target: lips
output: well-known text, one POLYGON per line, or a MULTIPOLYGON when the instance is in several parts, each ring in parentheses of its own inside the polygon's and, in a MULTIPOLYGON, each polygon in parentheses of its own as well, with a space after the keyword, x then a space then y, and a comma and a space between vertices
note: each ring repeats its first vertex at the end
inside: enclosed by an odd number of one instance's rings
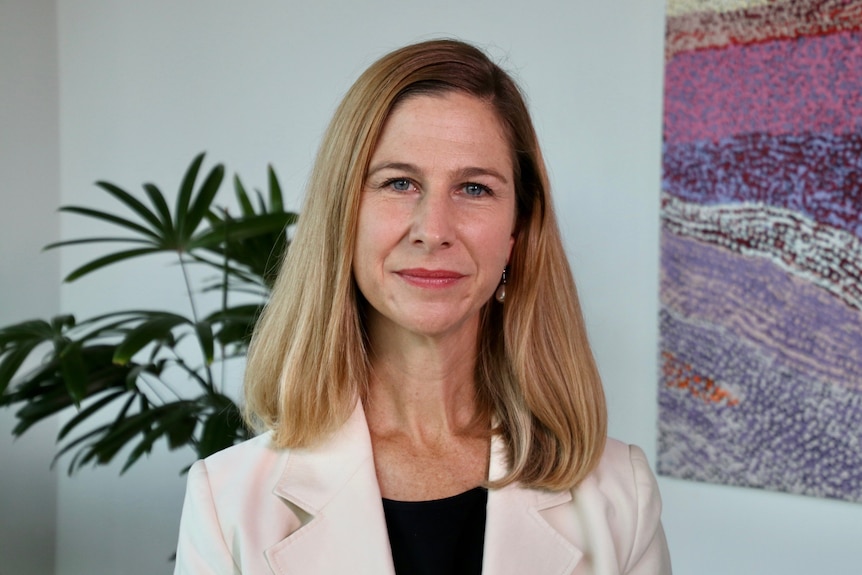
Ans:
POLYGON ((466 276, 456 271, 448 270, 417 268, 397 270, 396 274, 408 283, 421 287, 447 287, 456 283, 466 276))

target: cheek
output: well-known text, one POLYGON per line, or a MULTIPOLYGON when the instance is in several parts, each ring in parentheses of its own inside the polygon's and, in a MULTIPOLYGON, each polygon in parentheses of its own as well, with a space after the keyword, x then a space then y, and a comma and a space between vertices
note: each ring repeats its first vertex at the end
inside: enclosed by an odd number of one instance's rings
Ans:
POLYGON ((368 261, 368 247, 371 242, 369 236, 371 231, 368 226, 368 220, 366 212, 361 205, 358 216, 356 232, 354 243, 353 258, 353 274, 361 290, 363 272, 367 269, 368 261))
POLYGON ((358 259, 368 252, 369 246, 372 246, 375 242, 374 238, 376 231, 374 224, 376 217, 374 211, 367 198, 363 198, 360 204, 358 213, 355 243, 355 258, 358 259))
POLYGON ((362 245, 357 236, 357 241, 356 248, 354 252, 353 269, 353 277, 358 290, 366 300, 373 299, 374 285, 377 283, 374 278, 372 258, 366 247, 362 245))
POLYGON ((360 218, 358 223, 355 243, 354 258, 354 265, 358 267, 361 265, 367 266, 372 263, 373 259, 383 250, 383 246, 386 240, 386 236, 385 231, 378 221, 376 224, 374 218, 360 218))
POLYGON ((466 220, 462 229, 469 230, 470 242, 476 246, 482 246, 482 250, 489 258, 498 259, 504 263, 508 262, 515 242, 514 229, 507 217, 498 215, 492 220, 484 220, 479 215, 466 220))
POLYGON ((373 267, 374 254, 373 247, 375 243, 371 234, 371 230, 365 229, 360 225, 356 238, 353 261, 353 274, 361 288, 363 284, 369 275, 370 271, 373 267))
POLYGON ((474 237, 472 243, 477 264, 482 274, 482 282, 495 290, 505 267, 509 262, 514 240, 507 228, 502 229, 486 230, 480 235, 474 237))
POLYGON ((361 292, 372 288, 382 275, 387 254, 392 250, 392 239, 391 226, 386 225, 387 220, 386 216, 368 206, 361 206, 357 223, 357 227, 353 257, 353 275, 361 292))

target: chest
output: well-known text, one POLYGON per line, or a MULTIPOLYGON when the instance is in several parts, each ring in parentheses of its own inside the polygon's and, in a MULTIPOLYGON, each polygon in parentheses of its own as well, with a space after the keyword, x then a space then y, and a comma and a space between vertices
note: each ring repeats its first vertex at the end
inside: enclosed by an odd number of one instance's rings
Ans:
POLYGON ((419 501, 445 498, 485 484, 488 476, 489 442, 487 438, 477 437, 463 437, 419 445, 405 440, 397 436, 377 436, 372 435, 372 445, 375 468, 381 493, 384 498, 405 501, 419 501))

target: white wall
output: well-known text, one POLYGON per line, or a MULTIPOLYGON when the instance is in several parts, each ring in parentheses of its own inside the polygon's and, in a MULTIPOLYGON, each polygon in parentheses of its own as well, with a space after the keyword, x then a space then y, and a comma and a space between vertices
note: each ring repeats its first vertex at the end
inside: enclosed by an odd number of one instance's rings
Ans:
MULTIPOLYGON (((58 76, 56 41, 56 13, 54 0, 27 1, 0 0, 0 200, 0 326, 34 318, 48 318, 59 312, 59 259, 56 253, 40 254, 42 246, 57 239, 59 231, 56 210, 59 201, 58 76)), ((54 419, 36 426, 18 440, 13 440, 11 433, 15 425, 14 409, 2 409, 0 414, 0 572, 4 575, 26 575, 52 573, 54 568, 57 475, 49 469, 56 427, 54 419)))
MULTIPOLYGON (((145 179, 173 192, 185 167, 198 151, 209 150, 208 162, 225 161, 251 185, 263 186, 266 163, 273 162, 296 207, 320 136, 339 97, 363 68, 385 51, 413 40, 455 35, 487 47, 520 80, 528 95, 552 175, 560 217, 581 291, 593 343, 608 392, 612 435, 641 445, 654 457, 656 431, 658 227, 658 197, 660 164, 663 13, 660 0, 575 1, 453 0, 418 2, 400 0, 295 2, 264 0, 248 3, 220 0, 152 1, 58 0, 61 202, 110 206, 91 182, 103 178, 136 191, 145 179)), ((862 506, 693 483, 662 478, 666 527, 677 574, 847 573, 858 571, 853 547, 862 523, 862 506)), ((76 477, 59 479, 57 573, 64 575, 169 573, 166 558, 173 549, 183 488, 178 472, 192 454, 159 452, 120 479, 116 468, 83 471, 76 477)), ((184 306, 176 269, 159 260, 148 267, 127 267, 62 288, 61 309, 83 314, 132 305, 184 306)), ((60 268, 66 272, 93 252, 86 248, 63 250, 60 268)), ((81 218, 62 217, 63 239, 88 233, 81 218)))

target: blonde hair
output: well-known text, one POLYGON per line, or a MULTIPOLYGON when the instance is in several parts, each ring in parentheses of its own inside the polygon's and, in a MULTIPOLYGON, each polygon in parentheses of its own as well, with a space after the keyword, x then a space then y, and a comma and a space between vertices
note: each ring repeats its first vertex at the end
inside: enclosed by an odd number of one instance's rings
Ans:
POLYGON ((516 184, 517 222, 505 306, 492 299, 482 308, 476 379, 480 408, 493 417, 507 448, 510 473, 492 486, 514 483, 556 490, 574 487, 595 468, 605 445, 607 415, 603 390, 587 337, 575 287, 552 206, 545 165, 524 99, 514 81, 477 48, 455 40, 436 40, 407 46, 382 57, 363 73, 344 97, 324 136, 308 186, 305 204, 291 247, 285 257, 270 300, 257 324, 249 352, 245 381, 246 418, 254 427, 271 429, 276 446, 297 447, 313 444, 342 425, 367 390, 369 367, 361 309, 362 299, 353 279, 352 262, 360 193, 371 156, 387 116, 399 102, 415 95, 460 91, 484 100, 494 108, 510 139, 516 184))

